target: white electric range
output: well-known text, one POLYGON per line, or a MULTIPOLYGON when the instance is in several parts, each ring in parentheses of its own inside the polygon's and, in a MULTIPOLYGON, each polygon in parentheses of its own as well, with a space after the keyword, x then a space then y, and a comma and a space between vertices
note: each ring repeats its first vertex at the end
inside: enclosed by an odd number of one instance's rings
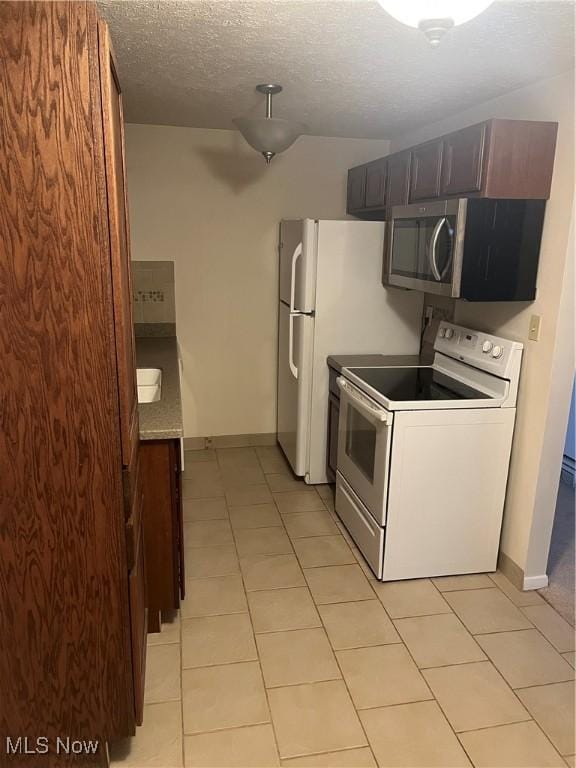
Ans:
POLYGON ((434 346, 435 356, 431 366, 344 368, 338 382, 341 393, 336 501, 336 511, 379 580, 394 580, 493 571, 496 567, 514 425, 523 345, 519 343, 444 322, 439 327, 434 346))

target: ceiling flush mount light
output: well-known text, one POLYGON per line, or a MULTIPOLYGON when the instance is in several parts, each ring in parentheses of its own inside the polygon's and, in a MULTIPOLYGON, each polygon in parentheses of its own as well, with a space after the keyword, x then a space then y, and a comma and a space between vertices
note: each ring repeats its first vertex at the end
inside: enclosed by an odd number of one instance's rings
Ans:
POLYGON ((272 97, 282 91, 282 86, 275 84, 258 84, 255 89, 266 96, 266 116, 261 118, 244 117, 238 118, 233 121, 249 144, 256 150, 262 154, 268 165, 274 156, 288 149, 304 131, 306 127, 301 123, 272 117, 272 97))
POLYGON ((437 47, 445 33, 453 27, 469 21, 483 12, 486 8, 492 4, 493 0, 378 0, 379 4, 392 16, 405 25, 420 29, 426 36, 433 47, 437 47))

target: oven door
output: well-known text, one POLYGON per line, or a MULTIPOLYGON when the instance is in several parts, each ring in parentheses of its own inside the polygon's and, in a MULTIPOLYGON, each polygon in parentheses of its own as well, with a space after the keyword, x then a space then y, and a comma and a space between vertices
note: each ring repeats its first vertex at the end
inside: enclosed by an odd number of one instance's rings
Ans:
POLYGON ((343 377, 339 377, 337 382, 341 392, 337 467, 339 471, 379 525, 384 526, 386 518, 389 461, 392 433, 393 413, 384 408, 367 396, 343 377))
POLYGON ((425 204, 416 204, 392 207, 392 219, 388 231, 387 259, 385 273, 386 282, 391 285, 425 291, 431 293, 456 297, 460 295, 463 243, 467 202, 465 198, 425 204))

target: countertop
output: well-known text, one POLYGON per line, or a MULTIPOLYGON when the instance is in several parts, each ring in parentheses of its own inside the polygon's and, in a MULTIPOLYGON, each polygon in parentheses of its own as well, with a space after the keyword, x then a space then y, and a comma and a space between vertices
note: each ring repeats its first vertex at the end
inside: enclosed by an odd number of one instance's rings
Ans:
POLYGON ((139 403, 139 434, 141 440, 156 440, 181 438, 183 434, 178 348, 177 338, 174 336, 161 338, 136 338, 136 360, 138 368, 160 368, 162 372, 161 400, 153 403, 139 403))
POLYGON ((426 365, 430 363, 424 361, 419 355, 394 355, 372 354, 361 354, 357 355, 345 355, 329 356, 327 360, 328 365, 339 373, 344 367, 352 367, 409 366, 426 365))

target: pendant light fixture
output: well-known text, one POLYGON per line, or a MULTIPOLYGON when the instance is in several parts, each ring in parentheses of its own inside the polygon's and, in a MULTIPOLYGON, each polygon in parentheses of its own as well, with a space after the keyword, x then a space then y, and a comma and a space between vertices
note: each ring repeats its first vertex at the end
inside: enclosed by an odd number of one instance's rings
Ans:
POLYGON ((268 165, 274 156, 288 149, 304 131, 306 126, 301 123, 272 117, 272 97, 282 91, 282 86, 277 84, 258 84, 255 89, 266 96, 266 112, 265 117, 258 118, 246 117, 237 118, 233 120, 245 139, 254 149, 262 154, 268 165))
POLYGON ((426 36, 433 47, 437 47, 445 33, 453 27, 464 23, 476 17, 492 4, 493 0, 378 0, 379 4, 392 16, 405 25, 420 29, 426 36))

